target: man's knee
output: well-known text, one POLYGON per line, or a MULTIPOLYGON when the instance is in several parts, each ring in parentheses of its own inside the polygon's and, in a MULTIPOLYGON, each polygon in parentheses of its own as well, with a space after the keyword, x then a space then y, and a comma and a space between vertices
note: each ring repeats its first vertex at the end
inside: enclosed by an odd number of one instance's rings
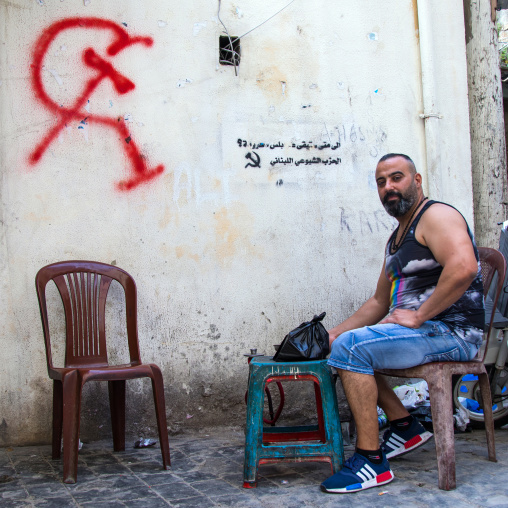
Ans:
POLYGON ((347 331, 340 335, 332 342, 331 349, 331 357, 332 357, 338 360, 347 361, 351 353, 351 348, 353 344, 352 335, 352 331, 347 331))

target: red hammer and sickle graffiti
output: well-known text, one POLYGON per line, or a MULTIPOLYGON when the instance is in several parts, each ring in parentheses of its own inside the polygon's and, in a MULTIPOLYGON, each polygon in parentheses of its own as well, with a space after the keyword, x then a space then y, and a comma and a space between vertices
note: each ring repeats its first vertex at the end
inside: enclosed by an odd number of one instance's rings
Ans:
POLYGON ((148 168, 145 159, 130 135, 126 125, 124 121, 105 116, 85 114, 82 110, 93 92, 101 82, 107 78, 111 80, 116 91, 120 94, 126 94, 135 88, 135 84, 117 71, 111 64, 96 53, 93 48, 88 48, 83 51, 83 62, 88 67, 94 69, 96 75, 87 82, 82 92, 71 107, 62 107, 50 98, 45 89, 42 80, 43 60, 52 42, 63 30, 82 28, 110 30, 113 35, 113 40, 107 48, 107 54, 113 56, 129 46, 139 43, 150 47, 154 41, 149 37, 131 37, 122 27, 111 21, 93 17, 81 18, 77 17, 64 19, 56 22, 45 29, 37 41, 33 54, 33 60, 31 68, 31 78, 36 96, 42 103, 58 117, 58 121, 35 148, 29 156, 29 162, 33 165, 39 161, 52 142, 70 120, 80 120, 87 115, 87 120, 111 127, 116 130, 124 142, 123 147, 132 165, 133 174, 128 180, 116 183, 119 190, 131 190, 140 184, 156 177, 164 171, 164 165, 159 165, 152 169, 148 168))

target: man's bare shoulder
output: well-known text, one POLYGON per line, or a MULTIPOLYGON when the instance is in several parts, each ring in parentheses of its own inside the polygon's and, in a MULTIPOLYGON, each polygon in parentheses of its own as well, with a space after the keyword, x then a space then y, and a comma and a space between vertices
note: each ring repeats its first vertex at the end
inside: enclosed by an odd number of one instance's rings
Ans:
POLYGON ((429 236, 437 236, 442 237, 444 236, 467 235, 467 223, 461 214, 454 208, 448 205, 441 203, 434 203, 423 214, 417 227, 416 234, 418 241, 424 244, 428 244, 429 236))
POLYGON ((443 203, 433 203, 424 213, 420 221, 424 225, 428 225, 444 227, 450 226, 453 227, 460 225, 466 228, 466 222, 461 213, 451 206, 443 203))

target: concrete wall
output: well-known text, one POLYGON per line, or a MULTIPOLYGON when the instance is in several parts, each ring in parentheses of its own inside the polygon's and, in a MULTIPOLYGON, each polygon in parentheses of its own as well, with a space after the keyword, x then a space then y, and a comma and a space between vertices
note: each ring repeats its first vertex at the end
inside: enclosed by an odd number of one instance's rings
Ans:
MULTIPOLYGON (((451 202, 472 219, 472 194, 464 26, 451 20, 463 19, 462 1, 428 1, 427 33, 419 32, 417 1, 405 0, 340 2, 314 1, 222 1, 220 16, 230 35, 241 37, 241 62, 238 68, 219 65, 219 36, 224 35, 216 0, 196 0, 188 3, 124 0, 0 0, 0 130, 1 197, 0 292, 1 352, 0 445, 39 442, 50 439, 51 383, 47 376, 34 279, 40 266, 63 259, 91 259, 119 265, 136 278, 139 294, 139 338, 144 361, 159 363, 165 377, 169 428, 175 432, 187 425, 243 424, 247 368, 244 356, 253 347, 269 355, 290 329, 319 312, 326 311, 325 326, 330 327, 353 311, 372 293, 382 263, 383 247, 394 224, 379 204, 373 176, 377 159, 389 151, 406 152, 413 157, 433 196, 451 202), (425 122, 438 122, 438 129, 429 140, 425 122), (425 38, 423 86, 420 37, 425 38), (440 114, 427 121, 419 117, 424 112, 440 114), (114 36, 125 47, 111 46, 114 36), (429 186, 427 158, 432 157, 429 186), (255 28, 285 6, 275 17, 255 28)), ((85 387, 82 439, 109 436, 106 391, 101 385, 85 387)), ((130 433, 155 433, 148 381, 130 382, 127 415, 130 433)), ((111 306, 108 323, 112 333, 121 329, 122 315, 111 306)), ((112 335, 111 359, 121 361, 122 335, 112 335)), ((51 320, 55 335, 62 336, 63 326, 57 319, 51 320)), ((112 288, 113 303, 121 303, 119 288, 112 288)), ((56 290, 51 290, 50 303, 58 310, 56 290)))

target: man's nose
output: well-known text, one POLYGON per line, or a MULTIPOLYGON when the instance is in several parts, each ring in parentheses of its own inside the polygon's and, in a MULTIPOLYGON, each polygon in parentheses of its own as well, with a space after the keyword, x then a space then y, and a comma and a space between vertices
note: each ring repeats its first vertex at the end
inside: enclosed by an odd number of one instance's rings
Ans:
POLYGON ((385 192, 387 192, 393 190, 394 190, 393 182, 390 180, 386 180, 384 188, 385 192))

